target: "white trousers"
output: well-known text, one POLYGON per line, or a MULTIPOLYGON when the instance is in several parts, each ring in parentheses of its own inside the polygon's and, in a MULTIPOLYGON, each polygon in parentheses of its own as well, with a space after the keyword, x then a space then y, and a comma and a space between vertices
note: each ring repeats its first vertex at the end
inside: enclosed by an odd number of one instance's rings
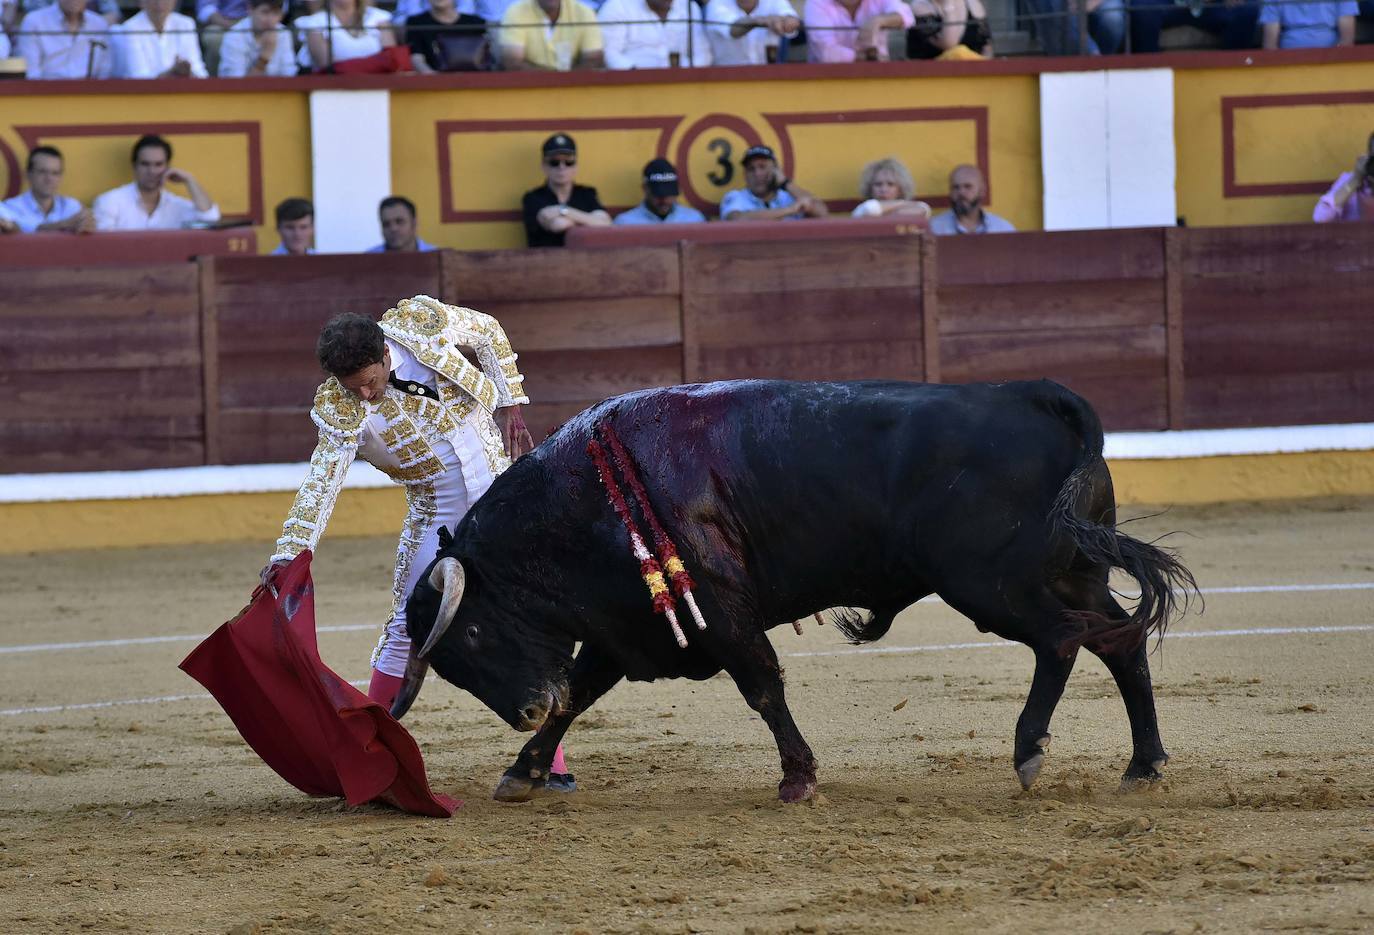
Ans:
POLYGON ((447 526, 451 533, 470 507, 492 482, 492 475, 485 467, 485 459, 480 459, 481 467, 475 472, 470 465, 467 470, 450 470, 432 482, 411 484, 406 487, 408 510, 398 545, 394 578, 392 614, 372 654, 372 667, 388 675, 399 677, 405 674, 410 642, 407 632, 406 602, 417 583, 437 554, 439 528, 447 526), (485 483, 478 479, 463 476, 472 473, 485 474, 485 483))

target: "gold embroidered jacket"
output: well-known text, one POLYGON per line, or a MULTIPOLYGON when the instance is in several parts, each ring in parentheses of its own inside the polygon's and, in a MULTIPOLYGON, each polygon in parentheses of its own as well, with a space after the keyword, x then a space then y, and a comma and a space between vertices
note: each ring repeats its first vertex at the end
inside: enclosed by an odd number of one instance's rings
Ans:
MULTIPOLYGON (((379 325, 386 336, 401 345, 435 373, 439 402, 422 396, 406 396, 398 402, 389 395, 377 401, 375 412, 387 422, 380 441, 399 463, 399 467, 379 465, 392 479, 407 486, 429 484, 446 470, 434 451, 433 442, 452 436, 474 414, 476 430, 494 475, 509 465, 491 413, 498 407, 528 403, 513 349, 495 318, 472 309, 447 305, 423 294, 403 301, 384 315, 379 325), (480 370, 465 359, 458 348, 470 348, 481 365, 480 370)), ((306 548, 315 549, 331 514, 348 468, 357 454, 369 412, 369 406, 331 377, 318 388, 311 414, 319 429, 319 440, 277 545, 272 561, 292 558, 306 548)))

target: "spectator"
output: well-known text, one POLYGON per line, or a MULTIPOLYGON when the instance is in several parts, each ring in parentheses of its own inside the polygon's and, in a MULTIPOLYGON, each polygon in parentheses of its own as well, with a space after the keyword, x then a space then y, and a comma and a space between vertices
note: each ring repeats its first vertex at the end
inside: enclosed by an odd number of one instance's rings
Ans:
POLYGON ((690 207, 678 204, 679 188, 678 176, 672 164, 666 159, 656 158, 644 166, 642 186, 645 198, 642 203, 618 215, 613 222, 617 225, 640 225, 664 223, 703 223, 706 219, 702 213, 690 207))
POLYGON ((607 226, 613 222, 600 202, 595 188, 575 184, 576 168, 576 144, 570 136, 559 132, 547 139, 542 146, 542 167, 546 180, 544 185, 525 193, 522 200, 522 210, 529 247, 564 247, 566 231, 577 226, 607 226))
POLYGON ((369 5, 368 0, 328 0, 328 9, 295 20, 293 24, 303 41, 297 60, 302 67, 316 71, 326 71, 336 63, 373 56, 397 43, 389 14, 369 5))
POLYGON ((5 211, 23 233, 62 231, 77 233, 87 233, 95 230, 94 216, 75 199, 59 194, 64 168, 64 161, 60 151, 50 146, 38 146, 30 152, 26 165, 28 190, 2 203, 5 211))
POLYGON ((1368 139, 1366 152, 1356 158, 1353 172, 1343 173, 1315 206, 1313 220, 1317 223, 1328 223, 1338 221, 1374 221, 1374 133, 1368 139))
POLYGON ((983 0, 915 0, 912 4, 914 26, 907 31, 906 49, 908 59, 930 60, 945 57, 955 57, 955 50, 961 46, 978 57, 992 58, 992 36, 983 0))
POLYGON ((706 28, 710 37, 713 58, 716 65, 758 65, 776 61, 781 38, 794 39, 799 32, 801 21, 791 3, 786 0, 709 0, 705 9, 706 28))
POLYGON ((746 187, 728 192, 720 204, 721 219, 727 221, 752 220, 780 220, 827 216, 828 209, 825 203, 783 175, 771 148, 761 145, 749 147, 742 158, 746 187))
POLYGON ((417 211, 413 201, 401 196, 389 196, 379 203, 379 219, 384 242, 368 249, 366 253, 401 252, 429 252, 439 249, 418 237, 417 211))
MULTIPOLYGON (((429 0, 397 0, 392 13, 392 22, 394 27, 402 27, 409 22, 411 18, 429 12, 430 8, 429 0)), ((477 13, 475 0, 457 0, 455 8, 460 15, 473 15, 477 13)))
MULTIPOLYGON (((19 233, 20 231, 17 221, 4 205, 0 202, 0 235, 19 233)), ((0 39, 4 39, 3 33, 0 33, 0 39)))
POLYGON ((864 200, 852 212, 853 217, 881 217, 893 215, 922 217, 928 220, 931 216, 931 208, 926 202, 914 199, 915 185, 909 170, 897 158, 890 157, 868 163, 862 171, 860 183, 860 195, 864 200))
MULTIPOLYGON (((204 61, 210 74, 221 75, 221 65, 222 45, 227 31, 247 17, 251 6, 249 0, 195 0, 195 17, 201 28, 201 41, 204 61)), ((283 14, 286 6, 284 0, 277 0, 283 14)))
POLYGON ((171 166, 173 148, 166 140, 154 135, 145 135, 137 140, 132 151, 134 182, 106 192, 96 197, 93 206, 97 230, 103 231, 180 229, 198 222, 207 223, 220 220, 220 209, 190 174, 171 166), (190 201, 165 190, 166 182, 183 183, 192 197, 190 201))
POLYGON ((275 207, 275 221, 280 240, 278 247, 273 250, 271 255, 285 255, 300 256, 314 254, 314 213, 313 204, 306 198, 293 197, 284 200, 275 207))
POLYGON ((1226 0, 1220 3, 1206 3, 1202 0, 1173 0, 1172 6, 1159 0, 1128 0, 1130 23, 1131 48, 1133 53, 1152 53, 1160 51, 1160 34, 1162 29, 1174 26, 1191 24, 1220 37, 1223 47, 1230 49, 1254 48, 1255 30, 1259 11, 1258 0, 1226 0))
POLYGON ((500 40, 502 65, 505 70, 552 70, 564 72, 577 68, 597 69, 604 66, 603 36, 595 11, 578 0, 518 0, 507 9, 501 22, 500 40))
POLYGON ((1353 46, 1359 6, 1355 0, 1286 0, 1282 3, 1264 0, 1258 19, 1262 34, 1262 47, 1266 49, 1315 48, 1328 48, 1336 46, 1353 46))
POLYGON ((16 43, 16 54, 26 59, 27 77, 31 79, 66 79, 107 78, 111 75, 112 58, 110 54, 109 24, 100 15, 88 9, 86 0, 58 0, 58 2, 27 14, 20 25, 16 43))
POLYGON ((606 66, 617 70, 687 66, 702 67, 712 64, 710 41, 702 21, 702 14, 694 8, 694 0, 605 0, 597 15, 602 27, 606 66))
MULTIPOLYGON (((1069 0, 1028 0, 1027 12, 1034 16, 1034 31, 1044 53, 1048 55, 1083 55, 1114 54, 1121 50, 1127 28, 1125 0, 1086 0, 1088 35, 1080 41, 1079 18, 1076 3, 1069 0)), ((1147 0, 1157 7, 1162 3, 1167 4, 1170 0, 1147 0)))
POLYGON ((865 59, 887 61, 889 57, 887 29, 910 29, 915 24, 912 9, 901 0, 807 0, 804 11, 809 62, 842 63, 865 59))
MULTIPOLYGON (((55 4, 58 0, 0 0, 0 10, 5 11, 0 17, 0 22, 4 22, 6 31, 12 33, 20 20, 26 15, 55 4)), ((105 20, 107 25, 112 26, 120 22, 124 15, 118 0, 97 0, 89 5, 105 20)))
POLYGON ((217 51, 220 77, 252 77, 265 76, 290 77, 298 73, 290 30, 282 25, 283 11, 281 0, 250 0, 249 14, 224 31, 217 51))
POLYGON ((408 16, 405 28, 406 41, 411 51, 411 59, 416 72, 427 73, 442 71, 477 70, 490 64, 485 58, 486 23, 481 17, 461 11, 455 0, 429 0, 426 11, 408 16))
POLYGON ((1009 221, 984 209, 982 204, 987 192, 986 182, 982 173, 977 167, 965 164, 957 167, 951 172, 949 198, 952 210, 935 216, 930 223, 929 230, 936 235, 998 233, 1015 232, 1015 228, 1009 221))
POLYGON ((114 77, 125 78, 207 77, 194 22, 191 18, 175 12, 176 0, 141 0, 142 11, 112 30, 114 49, 114 77))

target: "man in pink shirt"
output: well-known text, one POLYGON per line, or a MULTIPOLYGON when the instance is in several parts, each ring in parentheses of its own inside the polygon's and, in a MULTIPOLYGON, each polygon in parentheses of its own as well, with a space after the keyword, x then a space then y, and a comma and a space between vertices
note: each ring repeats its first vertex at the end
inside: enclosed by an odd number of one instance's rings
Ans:
POLYGON ((809 61, 823 63, 843 63, 866 60, 889 60, 887 29, 905 30, 913 26, 914 18, 910 7, 900 0, 807 0, 804 13, 809 61))
POLYGON ((1374 134, 1370 134, 1366 152, 1356 159, 1353 172, 1342 173, 1328 192, 1321 197, 1314 209, 1313 220, 1317 223, 1328 223, 1338 221, 1374 221, 1374 134))

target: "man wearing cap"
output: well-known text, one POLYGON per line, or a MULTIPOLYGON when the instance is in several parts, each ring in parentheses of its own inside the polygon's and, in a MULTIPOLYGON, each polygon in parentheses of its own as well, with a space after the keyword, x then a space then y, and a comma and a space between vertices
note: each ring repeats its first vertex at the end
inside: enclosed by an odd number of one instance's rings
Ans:
POLYGON ((777 220, 826 217, 829 211, 824 202, 782 174, 772 148, 760 144, 749 148, 741 159, 744 169, 746 188, 729 191, 720 204, 721 219, 728 221, 751 220, 777 220))
POLYGON ((648 162, 644 168, 642 185, 645 197, 642 203, 616 216, 614 223, 618 225, 640 225, 666 223, 703 223, 707 218, 694 208, 676 203, 679 193, 678 176, 672 164, 667 159, 657 158, 648 162))
POLYGON ((529 247, 564 247, 566 232, 576 226, 609 226, 613 221, 600 202, 595 188, 575 184, 577 154, 575 142, 568 134, 557 133, 547 139, 542 146, 542 167, 546 180, 545 184, 526 193, 522 200, 522 210, 529 247))

